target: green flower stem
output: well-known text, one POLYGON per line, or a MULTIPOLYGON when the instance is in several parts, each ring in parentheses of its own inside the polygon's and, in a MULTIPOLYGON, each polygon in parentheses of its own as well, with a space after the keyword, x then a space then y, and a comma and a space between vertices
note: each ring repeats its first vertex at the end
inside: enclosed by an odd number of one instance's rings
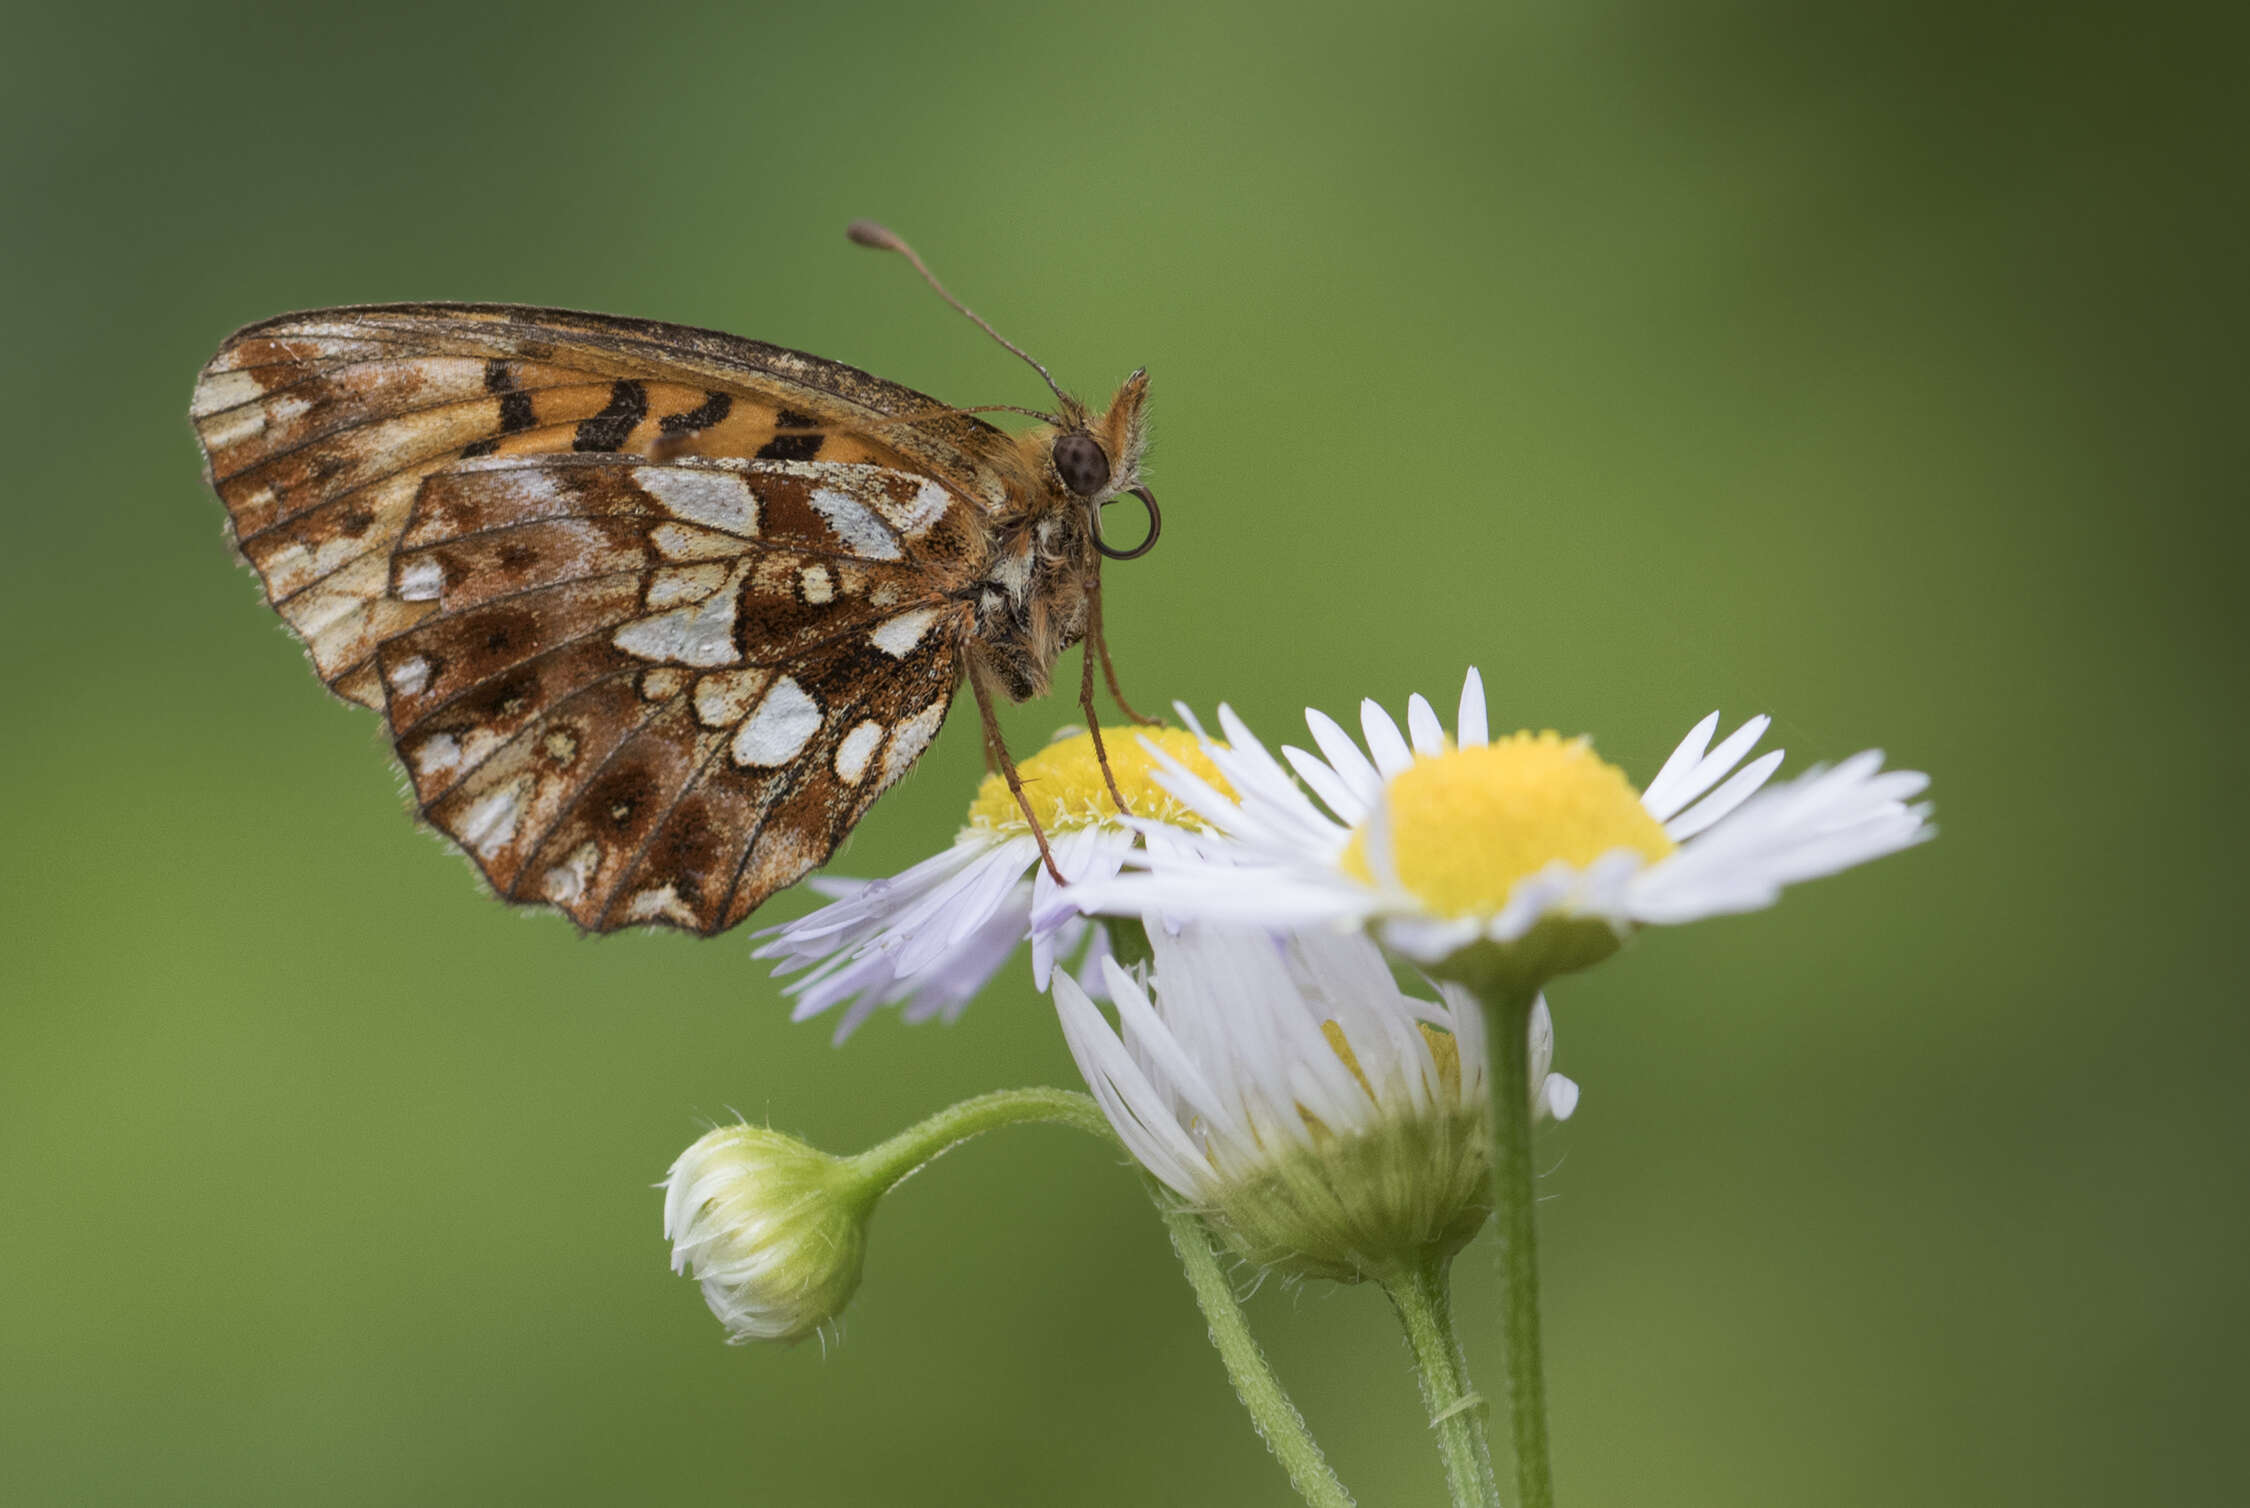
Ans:
POLYGON ((1251 1333, 1234 1290, 1215 1253, 1206 1225, 1151 1180, 1150 1189, 1207 1323, 1210 1338, 1220 1354, 1237 1393, 1259 1433, 1284 1468, 1297 1492, 1313 1508, 1352 1508, 1354 1500, 1332 1471, 1300 1414, 1283 1389, 1251 1333))
POLYGON ((1470 1389, 1464 1357, 1453 1330, 1448 1275, 1450 1259, 1438 1259, 1385 1286, 1402 1323, 1419 1370, 1422 1394, 1438 1443, 1454 1508, 1500 1508, 1501 1502, 1483 1426, 1484 1400, 1470 1389))
POLYGON ((849 1160, 869 1182, 870 1195, 878 1196, 946 1152, 983 1133, 1009 1125, 1032 1123, 1062 1124, 1086 1132, 1114 1145, 1114 1136, 1094 1100, 1082 1093, 1049 1088, 1025 1088, 989 1092, 952 1105, 849 1160))
POLYGON ((1519 1508, 1552 1508, 1553 1494, 1540 1333, 1529 1072, 1529 1025, 1536 993, 1495 989, 1482 996, 1490 1043, 1490 1090, 1495 1144, 1493 1175, 1498 1250, 1503 1278, 1507 1384, 1519 1508))

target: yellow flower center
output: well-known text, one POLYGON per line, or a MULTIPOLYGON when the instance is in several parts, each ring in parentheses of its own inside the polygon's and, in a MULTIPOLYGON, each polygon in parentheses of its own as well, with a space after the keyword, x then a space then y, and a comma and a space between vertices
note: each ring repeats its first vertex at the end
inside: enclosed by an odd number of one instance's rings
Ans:
MULTIPOLYGON (((1420 758, 1388 783, 1386 793, 1393 853, 1399 880, 1433 913, 1447 917, 1489 915, 1502 909, 1516 884, 1558 860, 1580 868, 1619 848, 1634 851, 1653 862, 1676 848, 1620 770, 1596 757, 1587 741, 1548 733, 1520 733, 1485 745, 1420 758)), ((1353 834, 1341 862, 1347 872, 1370 881, 1363 829, 1353 834)))
MULTIPOLYGON (((1048 833, 1118 822, 1119 814, 1096 757, 1091 735, 1083 732, 1052 743, 1017 766, 1025 795, 1048 833)), ((1233 792, 1189 731, 1170 728, 1104 728, 1103 737, 1111 772, 1134 817, 1185 825, 1201 825, 1189 809, 1155 781, 1155 762, 1139 741, 1145 737, 1225 795, 1233 792)), ((1030 826, 1004 778, 996 773, 985 776, 967 817, 970 827, 999 832, 1026 832, 1030 826)))

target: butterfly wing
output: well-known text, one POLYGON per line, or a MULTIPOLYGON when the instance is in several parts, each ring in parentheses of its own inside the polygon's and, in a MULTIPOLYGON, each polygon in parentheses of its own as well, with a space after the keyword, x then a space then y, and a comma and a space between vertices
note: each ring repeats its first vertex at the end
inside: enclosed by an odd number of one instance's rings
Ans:
POLYGON ((407 304, 317 310, 251 325, 228 340, 200 376, 191 408, 209 480, 227 507, 232 538, 333 691, 376 710, 383 704, 373 665, 376 645, 427 616, 427 607, 388 594, 389 560, 425 478, 476 457, 558 453, 849 462, 884 466, 935 478, 973 509, 1002 510, 1009 498, 1016 451, 1003 432, 913 391, 843 364, 736 337, 664 323, 505 305, 407 304))
POLYGON ((925 477, 862 463, 678 460, 575 454, 476 458, 426 480, 390 563, 389 596, 425 614, 381 643, 375 658, 394 738, 424 818, 461 845, 503 899, 553 905, 592 931, 653 922, 715 933, 825 859, 869 804, 916 760, 938 729, 960 679, 961 647, 973 616, 922 552, 953 553, 962 521, 945 490, 925 477))
POLYGON ((555 906, 592 931, 650 922, 717 932, 817 864, 934 737, 957 686, 970 617, 959 595, 989 547, 989 517, 1009 505, 1016 451, 1002 431, 852 367, 711 331, 511 305, 394 305, 317 311, 252 325, 229 340, 200 377, 191 413, 234 540, 333 691, 384 713, 424 817, 462 847, 506 900, 555 906))

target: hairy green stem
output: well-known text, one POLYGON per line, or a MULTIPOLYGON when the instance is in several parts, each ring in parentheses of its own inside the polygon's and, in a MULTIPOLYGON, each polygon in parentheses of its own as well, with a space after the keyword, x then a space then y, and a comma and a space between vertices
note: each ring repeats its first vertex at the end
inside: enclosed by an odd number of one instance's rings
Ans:
POLYGON ((1234 1290, 1212 1246, 1211 1234, 1200 1218, 1179 1206, 1169 1193, 1151 1181, 1151 1193, 1160 1211, 1233 1386, 1259 1433, 1284 1468, 1297 1492, 1313 1508, 1351 1508, 1354 1500, 1338 1480, 1252 1336, 1234 1290))
POLYGON ((1094 1100, 1082 1093, 1049 1088, 1024 1088, 989 1092, 952 1105, 851 1159, 868 1179, 879 1195, 954 1147, 988 1131, 1015 1124, 1054 1123, 1084 1131, 1114 1145, 1114 1136, 1094 1100))
POLYGON ((1484 1400, 1471 1389, 1452 1321, 1448 1274, 1450 1259, 1440 1258, 1385 1286, 1399 1317, 1416 1360, 1424 1402, 1436 1436, 1454 1508, 1500 1508, 1501 1502, 1484 1429, 1484 1400))
POLYGON ((1502 1270, 1507 1388, 1519 1508, 1552 1508, 1553 1494, 1541 1345, 1534 1194, 1529 1035, 1530 1015, 1536 994, 1496 990, 1482 996, 1491 1054, 1489 1079, 1494 1137, 1493 1181, 1498 1252, 1502 1270))

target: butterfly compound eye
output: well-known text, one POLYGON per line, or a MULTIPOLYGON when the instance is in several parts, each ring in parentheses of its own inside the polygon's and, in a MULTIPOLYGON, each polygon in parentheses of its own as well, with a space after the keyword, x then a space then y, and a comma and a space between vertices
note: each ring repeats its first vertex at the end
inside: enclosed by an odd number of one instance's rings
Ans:
POLYGON ((1052 451, 1052 460, 1058 474, 1071 492, 1080 497, 1094 497, 1107 486, 1111 474, 1109 461, 1099 442, 1083 432, 1073 432, 1062 436, 1055 441, 1052 451))

